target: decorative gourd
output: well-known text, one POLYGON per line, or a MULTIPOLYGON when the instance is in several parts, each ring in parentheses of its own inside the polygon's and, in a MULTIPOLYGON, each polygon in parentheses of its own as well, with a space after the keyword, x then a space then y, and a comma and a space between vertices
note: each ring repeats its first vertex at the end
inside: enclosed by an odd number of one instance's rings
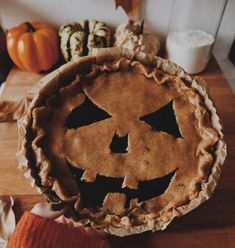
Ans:
POLYGON ((27 71, 34 72, 47 71, 51 69, 54 64, 58 61, 59 56, 58 41, 58 37, 57 30, 51 25, 38 22, 31 22, 33 23, 25 22, 16 27, 10 29, 7 33, 7 49, 10 56, 14 63, 20 68, 27 71))
POLYGON ((144 29, 144 21, 140 22, 142 23, 129 21, 128 23, 122 24, 117 27, 115 34, 115 42, 114 46, 127 48, 128 49, 139 52, 143 52, 152 54, 156 55, 159 52, 160 48, 160 42, 158 38, 152 33, 148 30, 144 29))
POLYGON ((66 61, 74 61, 78 59, 82 56, 89 54, 93 48, 97 48, 108 47, 111 45, 111 32, 109 28, 102 22, 97 21, 93 20, 83 20, 79 22, 73 22, 64 24, 59 30, 60 42, 60 46, 63 56, 66 61))

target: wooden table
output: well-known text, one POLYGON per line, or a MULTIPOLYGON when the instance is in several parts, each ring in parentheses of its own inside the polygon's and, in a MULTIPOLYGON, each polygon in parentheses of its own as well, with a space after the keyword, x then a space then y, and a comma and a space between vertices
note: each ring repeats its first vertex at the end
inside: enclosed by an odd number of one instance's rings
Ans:
MULTIPOLYGON (((222 173, 220 181, 212 198, 187 215, 173 221, 166 230, 154 233, 149 232, 124 238, 110 237, 110 240, 113 247, 136 247, 179 248, 197 247, 216 248, 235 248, 235 98, 219 67, 216 62, 211 60, 207 69, 201 76, 207 80, 210 94, 215 103, 222 120, 224 128, 225 139, 228 146, 228 155, 222 173)), ((17 130, 16 123, 0 123, 0 196, 8 195, 12 195, 15 201, 14 210, 18 219, 25 210, 29 210, 36 202, 45 201, 28 183, 17 168, 17 162, 15 157, 15 153, 17 148, 17 130)), ((6 98, 14 94, 18 99, 22 94, 32 83, 37 81, 43 75, 25 73, 15 68, 9 74, 6 84, 6 90, 3 95, 6 98)))

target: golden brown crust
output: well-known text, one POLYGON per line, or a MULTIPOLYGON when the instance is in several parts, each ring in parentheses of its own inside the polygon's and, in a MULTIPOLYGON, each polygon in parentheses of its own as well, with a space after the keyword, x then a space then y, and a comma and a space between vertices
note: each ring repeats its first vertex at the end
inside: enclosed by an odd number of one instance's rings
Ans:
POLYGON ((77 217, 81 223, 88 224, 116 235, 123 236, 148 230, 164 229, 174 217, 182 215, 191 210, 210 197, 217 183, 220 173, 220 169, 226 155, 226 147, 216 111, 203 88, 179 67, 164 59, 143 54, 136 54, 126 49, 111 49, 99 50, 99 54, 82 59, 78 62, 66 64, 42 81, 43 87, 35 97, 26 116, 19 120, 20 141, 19 150, 17 154, 20 168, 24 168, 32 184, 51 201, 56 202, 63 201, 68 203, 72 210, 79 213, 77 217), (120 177, 124 178, 124 186, 131 188, 136 188, 139 181, 156 178, 178 169, 170 185, 163 195, 141 203, 132 200, 129 208, 122 212, 120 205, 115 208, 110 205, 109 201, 116 198, 121 201, 122 195, 111 195, 104 201, 104 208, 94 210, 83 208, 78 186, 66 165, 66 161, 85 170, 84 179, 88 181, 94 181, 97 174, 104 176, 120 177), (173 99, 173 107, 181 134, 183 138, 175 138, 163 132, 150 133, 148 138, 148 127, 136 119, 163 106, 173 99), (106 155, 98 152, 86 156, 87 160, 81 160, 80 154, 84 154, 92 149, 99 150, 92 138, 99 130, 103 130, 98 137, 102 144, 110 144, 110 135, 117 130, 121 136, 130 131, 131 127, 138 127, 135 132, 131 133, 133 142, 130 146, 131 151, 128 155, 124 164, 125 169, 117 169, 120 162, 120 156, 110 159, 108 150, 106 155), (63 124, 71 110, 81 105, 86 95, 105 110, 113 117, 80 129, 65 129, 63 124), (145 154, 141 147, 135 148, 135 144, 143 141, 151 148, 156 145, 161 152, 157 154, 155 149, 150 149, 146 156, 145 162, 154 157, 156 161, 150 166, 142 165, 132 173, 145 154), (106 161, 113 166, 109 166, 102 162, 100 167, 89 167, 97 161, 106 161), (121 104, 111 100, 116 96, 111 93, 115 91, 121 104), (128 112, 128 118, 123 114, 129 106, 128 102, 132 103, 128 112), (79 146, 83 136, 90 137, 79 146), (81 72, 87 70, 92 65, 92 70, 85 74, 81 72), (125 84, 119 79, 125 77, 125 84), (124 87, 127 95, 121 93, 124 87), (85 94, 81 93, 80 83, 85 94), (114 82, 121 82, 118 87, 114 82), (106 95, 113 95, 107 99, 106 95), (159 92, 157 97, 154 92, 159 92), (137 106, 134 110, 131 106, 137 106), (87 81, 91 84, 83 83, 87 81))

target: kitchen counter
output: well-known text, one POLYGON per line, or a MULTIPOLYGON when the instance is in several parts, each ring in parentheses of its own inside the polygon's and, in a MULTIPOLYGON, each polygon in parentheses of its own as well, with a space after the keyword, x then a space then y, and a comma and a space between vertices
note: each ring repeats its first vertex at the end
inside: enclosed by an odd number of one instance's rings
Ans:
MULTIPOLYGON (((198 247, 217 248, 235 248, 235 98, 217 63, 212 58, 207 69, 201 76, 208 81, 208 85, 209 93, 216 106, 224 128, 225 140, 228 146, 228 155, 224 165, 219 183, 211 199, 210 199, 188 214, 180 218, 175 219, 166 230, 154 233, 149 232, 142 234, 123 238, 113 237, 109 237, 113 247, 132 247, 139 248, 150 247, 165 248, 169 247, 176 248, 198 247)), ((17 128, 16 123, 0 123, 0 149, 1 153, 0 160, 0 196, 12 195, 15 202, 14 211, 18 220, 25 210, 30 210, 35 203, 45 201, 29 184, 17 168, 17 162, 15 156, 17 145, 17 128)), ((43 76, 42 74, 32 74, 13 68, 8 76, 2 98, 6 99, 11 98, 18 99, 22 97, 26 90, 43 76)))

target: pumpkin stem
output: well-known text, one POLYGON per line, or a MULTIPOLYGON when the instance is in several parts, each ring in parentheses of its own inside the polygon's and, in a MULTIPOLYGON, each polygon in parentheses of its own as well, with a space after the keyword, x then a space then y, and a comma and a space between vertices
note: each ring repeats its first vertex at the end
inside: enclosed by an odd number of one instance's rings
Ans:
POLYGON ((31 33, 36 31, 36 30, 30 22, 25 22, 25 23, 27 30, 26 31, 31 33))

